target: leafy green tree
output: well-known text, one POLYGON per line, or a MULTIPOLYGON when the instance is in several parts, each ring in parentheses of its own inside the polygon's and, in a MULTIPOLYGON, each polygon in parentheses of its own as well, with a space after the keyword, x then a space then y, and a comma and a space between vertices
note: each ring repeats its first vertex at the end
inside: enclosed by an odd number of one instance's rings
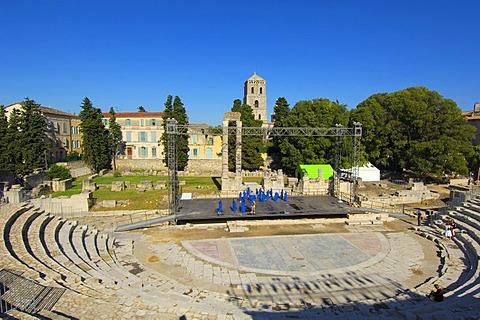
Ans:
POLYGON ((57 179, 64 180, 72 178, 70 171, 68 168, 54 164, 49 169, 47 173, 47 178, 50 180, 57 179))
MULTIPOLYGON (((287 101, 285 97, 279 97, 276 101, 274 108, 274 127, 288 127, 288 120, 290 113, 289 103, 287 101)), ((272 145, 268 153, 272 156, 273 162, 271 166, 275 169, 281 168, 280 161, 280 150, 279 145, 283 138, 275 135, 272 139, 272 145)))
POLYGON ((8 162, 7 153, 8 147, 6 138, 7 140, 8 122, 5 114, 5 110, 3 105, 0 105, 0 170, 6 170, 7 160, 8 162))
MULTIPOLYGON (((252 170, 250 171, 258 170, 263 164, 263 159, 261 155, 261 150, 263 146, 262 136, 242 136, 242 162, 241 166, 243 170, 252 170)), ((255 120, 252 107, 247 104, 242 105, 240 99, 235 99, 231 111, 234 112, 238 112, 241 114, 240 118, 243 127, 261 127, 263 121, 259 120, 255 120)), ((236 136, 229 136, 229 168, 234 170, 235 156, 236 136)), ((234 125, 233 123, 229 125, 234 125)))
MULTIPOLYGON (((293 175, 299 164, 303 164, 328 163, 334 165, 337 153, 337 144, 334 137, 313 137, 296 136, 292 137, 284 137, 278 141, 277 146, 280 156, 280 165, 287 174, 293 175)), ((338 102, 333 102, 327 99, 315 99, 307 101, 301 101, 297 102, 290 112, 281 121, 282 126, 297 127, 334 127, 337 123, 346 126, 348 123, 348 116, 345 105, 338 102)), ((344 162, 351 156, 344 155, 344 162)), ((343 166, 349 165, 344 163, 343 166)))
POLYGON ((360 121, 363 125, 363 133, 362 142, 371 162, 382 169, 386 169, 401 172, 407 170, 419 177, 427 175, 432 175, 439 178, 444 175, 461 174, 466 174, 468 170, 466 158, 472 154, 472 144, 475 128, 468 125, 464 116, 454 101, 443 97, 437 92, 424 87, 412 87, 389 94, 378 94, 370 97, 359 105, 351 114, 352 121, 360 121))
POLYGON ((143 106, 139 106, 138 108, 138 112, 146 112, 145 108, 143 106))
POLYGON ((40 105, 33 100, 27 98, 21 103, 22 107, 19 122, 20 140, 16 142, 23 146, 22 151, 22 158, 21 173, 25 174, 33 171, 35 168, 46 167, 46 154, 48 150, 46 130, 47 129, 45 117, 41 114, 40 105))
POLYGON ((78 114, 81 121, 80 130, 83 136, 83 154, 85 163, 92 168, 93 171, 98 173, 101 169, 111 169, 112 157, 110 146, 109 133, 103 124, 101 110, 97 108, 94 108, 90 100, 86 96, 81 104, 82 111, 78 114))
POLYGON ((75 151, 74 151, 67 153, 67 161, 75 161, 82 160, 83 158, 82 154, 79 153, 75 151))
POLYGON ((469 169, 474 179, 477 180, 480 178, 480 145, 475 145, 477 146, 474 146, 472 151, 469 157, 469 169))
POLYGON ((122 134, 121 127, 116 121, 115 112, 112 106, 109 111, 110 114, 108 130, 109 136, 109 145, 111 154, 113 161, 113 169, 116 170, 116 154, 123 151, 121 150, 122 142, 122 134))

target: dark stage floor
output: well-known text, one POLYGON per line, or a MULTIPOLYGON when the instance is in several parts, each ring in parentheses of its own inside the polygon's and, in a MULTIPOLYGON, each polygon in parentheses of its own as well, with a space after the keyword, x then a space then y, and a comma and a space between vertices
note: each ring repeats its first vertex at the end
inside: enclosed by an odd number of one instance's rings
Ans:
POLYGON ((296 197, 292 196, 285 201, 280 199, 276 202, 270 199, 263 202, 256 201, 256 215, 250 214, 251 202, 247 201, 246 209, 246 213, 240 213, 238 199, 235 199, 237 203, 237 208, 236 212, 232 211, 232 204, 233 198, 211 199, 203 199, 181 200, 178 211, 177 224, 190 223, 223 222, 229 220, 270 219, 318 218, 344 217, 349 213, 363 213, 363 209, 353 208, 344 202, 339 203, 336 197, 328 196, 300 196, 296 197), (217 215, 217 209, 219 205, 219 201, 222 201, 223 210, 222 215, 217 215))

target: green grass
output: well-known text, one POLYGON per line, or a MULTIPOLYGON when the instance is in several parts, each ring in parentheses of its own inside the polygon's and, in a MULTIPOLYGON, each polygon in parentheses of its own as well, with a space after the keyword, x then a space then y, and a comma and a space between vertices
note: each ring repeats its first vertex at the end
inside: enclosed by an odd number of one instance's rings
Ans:
MULTIPOLYGON (((93 192, 93 196, 99 205, 104 200, 118 200, 116 201, 128 200, 129 204, 117 206, 114 210, 137 210, 166 209, 168 206, 168 190, 147 190, 144 192, 137 192, 137 190, 132 188, 121 191, 113 191, 109 188, 102 188, 93 192)), ((185 185, 179 186, 182 193, 192 193, 198 196, 216 195, 220 191, 221 185, 221 177, 196 177, 188 176, 184 177, 180 176, 178 181, 185 181, 185 185)), ((98 177, 93 180, 98 184, 108 185, 115 181, 128 181, 133 184, 137 184, 143 181, 167 181, 168 176, 138 176, 104 177, 98 177)), ((81 193, 82 189, 82 180, 88 177, 82 177, 76 179, 73 183, 73 187, 65 192, 57 192, 51 193, 51 197, 68 196, 81 193)), ((244 182, 261 182, 261 177, 244 177, 244 182)), ((113 208, 103 208, 95 205, 94 211, 111 210, 113 208)))
POLYGON ((143 181, 147 180, 155 182, 158 181, 166 181, 168 177, 164 176, 140 176, 134 175, 136 176, 127 176, 113 177, 109 177, 103 176, 94 178, 94 181, 98 184, 110 184, 115 181, 129 181, 130 183, 137 184, 143 181))
MULTIPOLYGON (((102 200, 118 200, 116 201, 128 200, 128 204, 124 205, 118 205, 114 210, 139 210, 162 209, 168 208, 168 190, 147 190, 144 192, 139 192, 135 189, 126 189, 122 191, 112 191, 109 189, 99 189, 93 192, 93 196, 96 200, 97 204, 101 204, 102 200)), ((106 208, 95 206, 94 211, 100 211, 105 210, 109 211, 113 208, 106 208)))

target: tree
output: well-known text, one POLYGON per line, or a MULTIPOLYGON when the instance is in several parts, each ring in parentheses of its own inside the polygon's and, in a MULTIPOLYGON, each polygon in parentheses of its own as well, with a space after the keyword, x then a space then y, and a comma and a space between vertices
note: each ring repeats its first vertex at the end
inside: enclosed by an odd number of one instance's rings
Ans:
POLYGON ((102 115, 100 109, 94 108, 90 100, 86 96, 81 104, 82 111, 78 114, 81 121, 80 130, 83 136, 83 150, 84 160, 87 165, 91 167, 93 171, 97 173, 103 169, 111 169, 112 157, 109 140, 109 133, 102 122, 102 115))
MULTIPOLYGON (((299 164, 311 164, 326 163, 334 165, 337 154, 337 144, 334 137, 314 137, 295 136, 279 139, 276 146, 280 155, 280 164, 286 174, 293 175, 299 164)), ((297 102, 290 112, 283 112, 284 117, 279 120, 281 126, 296 127, 334 127, 337 123, 347 127, 348 121, 348 117, 345 105, 338 102, 333 102, 327 99, 312 99, 314 100, 302 101, 297 102)), ((344 153, 343 162, 343 166, 351 165, 348 161, 349 155, 344 153)), ((345 153, 350 152, 351 149, 345 149, 345 153)))
POLYGON ((121 127, 116 121, 115 112, 113 107, 111 107, 109 111, 110 114, 108 131, 109 133, 109 145, 111 154, 113 161, 113 169, 116 170, 116 154, 123 151, 121 150, 122 140, 122 134, 121 127))
POLYGON ((425 87, 412 87, 389 94, 377 94, 370 97, 359 105, 351 114, 352 121, 360 121, 363 125, 363 133, 362 142, 371 162, 382 169, 386 169, 401 172, 408 170, 418 177, 433 175, 440 179, 443 175, 462 174, 467 174, 467 158, 472 152, 472 146, 471 141, 474 137, 475 128, 469 125, 454 101, 445 98, 435 91, 431 91, 425 87))
MULTIPOLYGON (((188 135, 177 135, 176 145, 177 159, 178 170, 184 170, 188 163, 188 154, 189 150, 188 141, 188 135)), ((183 104, 178 96, 175 96, 173 104, 173 116, 177 121, 179 125, 188 125, 189 123, 187 114, 183 104)))
MULTIPOLYGON (((163 114, 163 120, 164 132, 162 135, 161 139, 166 155, 164 159, 165 164, 166 164, 168 168, 168 142, 166 130, 167 119, 174 119, 177 121, 177 125, 188 125, 188 117, 186 111, 183 104, 178 96, 172 97, 172 95, 168 95, 165 103, 164 104, 165 108, 163 114)), ((175 135, 175 142, 176 148, 175 152, 176 156, 176 164, 177 170, 184 170, 188 163, 188 154, 189 150, 188 141, 188 135, 175 135)))
POLYGON ((5 138, 5 142, 6 148, 4 156, 6 160, 4 164, 4 169, 9 172, 13 174, 20 174, 22 171, 23 160, 22 153, 23 146, 18 142, 21 141, 20 123, 20 119, 19 110, 13 109, 10 113, 8 122, 8 126, 5 138))
POLYGON ((50 180, 57 179, 64 180, 72 178, 70 171, 68 168, 54 164, 50 167, 48 172, 47 173, 47 178, 50 180))
POLYGON ((145 108, 143 106, 139 106, 138 108, 138 112, 146 112, 145 108))
POLYGON ((23 146, 22 151, 22 164, 20 167, 21 174, 32 172, 35 168, 46 167, 46 154, 48 150, 46 130, 46 118, 41 114, 40 105, 34 101, 27 98, 21 103, 22 108, 19 120, 20 140, 16 142, 23 146))
POLYGON ((469 157, 469 169, 474 179, 476 180, 480 179, 480 145, 476 145, 478 146, 474 146, 472 152, 469 157))
MULTIPOLYGON (((288 119, 290 114, 290 110, 289 105, 285 97, 279 97, 276 101, 274 108, 274 114, 273 118, 274 122, 274 127, 288 127, 288 119)), ((269 150, 269 154, 270 154, 273 160, 271 167, 275 168, 281 168, 280 161, 280 151, 279 144, 283 137, 275 136, 272 139, 272 146, 269 150)))
MULTIPOLYGON (((263 164, 263 159, 260 152, 263 146, 262 136, 242 136, 242 153, 241 166, 243 170, 258 170, 263 164)), ((235 99, 231 111, 234 112, 238 112, 241 114, 240 118, 243 127, 261 127, 263 121, 259 120, 255 120, 252 107, 247 104, 242 105, 240 99, 235 99)), ((230 170, 234 169, 235 157, 236 136, 229 136, 229 166, 230 170)), ((232 123, 228 125, 234 125, 232 123)))
POLYGON ((8 122, 5 113, 4 106, 0 104, 0 170, 6 170, 7 160, 8 162, 7 153, 8 151, 7 140, 8 122))
POLYGON ((164 110, 162 120, 163 118, 163 132, 160 141, 163 145, 164 152, 165 156, 163 160, 166 166, 169 167, 168 150, 168 144, 167 129, 166 124, 167 126, 167 120, 173 118, 173 105, 172 103, 173 99, 172 95, 168 95, 166 100, 164 104, 165 108, 164 110))

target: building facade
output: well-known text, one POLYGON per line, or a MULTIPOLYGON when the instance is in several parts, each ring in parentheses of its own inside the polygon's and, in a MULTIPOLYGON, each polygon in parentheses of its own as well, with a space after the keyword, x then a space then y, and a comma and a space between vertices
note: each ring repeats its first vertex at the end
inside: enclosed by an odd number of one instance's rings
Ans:
MULTIPOLYGON (((121 112, 115 113, 116 121, 121 127, 122 136, 121 139, 124 144, 124 152, 118 157, 125 159, 152 159, 163 160, 166 155, 161 138, 164 132, 163 121, 163 112, 121 112)), ((199 130, 191 130, 189 137, 189 159, 202 160, 221 159, 221 147, 222 149, 221 137, 207 134, 201 134, 199 130)), ((103 123, 107 128, 110 116, 111 117, 110 113, 103 113, 103 123)), ((208 128, 209 124, 192 124, 192 127, 197 127, 208 128)))
POLYGON ((466 117, 468 124, 473 125, 477 130, 475 134, 475 137, 473 141, 473 145, 480 145, 480 102, 475 102, 473 110, 463 112, 463 115, 466 117))
MULTIPOLYGON (((124 143, 124 150, 123 154, 118 156, 128 159, 163 159, 164 157, 163 147, 159 141, 164 131, 163 126, 163 112, 120 112, 115 113, 116 121, 121 127, 122 136, 121 139, 124 143)), ((108 123, 111 116, 110 113, 102 113, 104 126, 108 127, 108 123)))

